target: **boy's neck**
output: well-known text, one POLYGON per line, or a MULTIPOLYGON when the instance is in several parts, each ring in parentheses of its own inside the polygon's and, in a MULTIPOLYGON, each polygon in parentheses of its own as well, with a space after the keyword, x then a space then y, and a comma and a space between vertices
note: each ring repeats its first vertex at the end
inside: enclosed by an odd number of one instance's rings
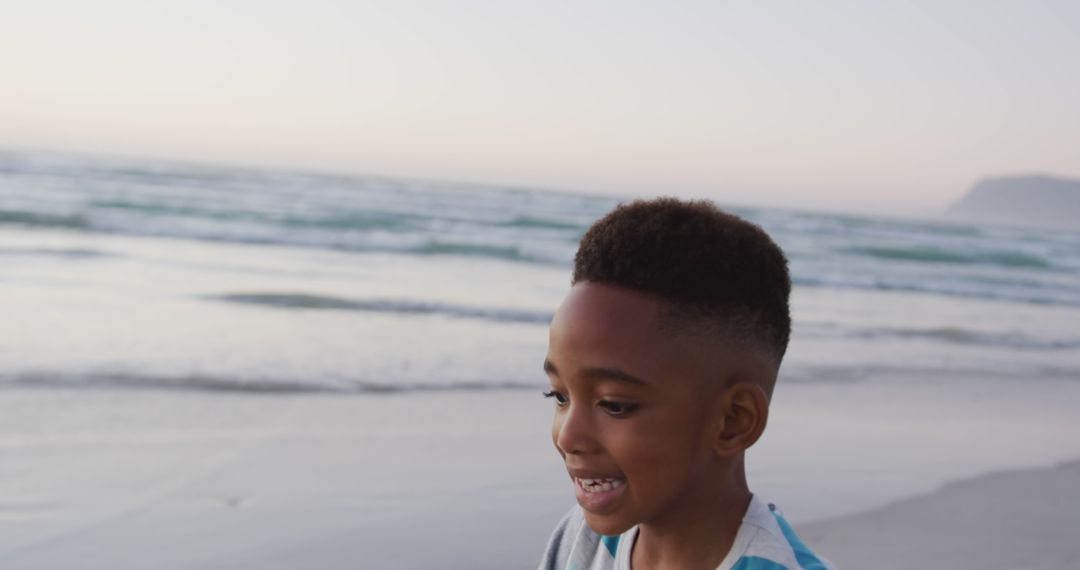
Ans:
POLYGON ((715 570, 724 559, 732 546, 750 502, 751 496, 742 470, 738 470, 726 484, 704 492, 688 493, 685 499, 686 508, 670 520, 652 521, 639 525, 636 539, 631 552, 631 568, 650 569, 656 568, 685 570, 696 569, 715 570))

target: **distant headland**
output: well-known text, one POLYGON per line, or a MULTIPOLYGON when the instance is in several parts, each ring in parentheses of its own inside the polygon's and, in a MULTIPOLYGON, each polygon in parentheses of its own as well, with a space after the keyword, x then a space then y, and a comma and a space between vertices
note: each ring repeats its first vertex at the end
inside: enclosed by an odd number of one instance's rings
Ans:
POLYGON ((1080 180, 1069 179, 1045 175, 990 177, 979 181, 958 201, 950 206, 944 214, 948 217, 968 221, 993 223, 1018 226, 1057 229, 1080 230, 1080 180))

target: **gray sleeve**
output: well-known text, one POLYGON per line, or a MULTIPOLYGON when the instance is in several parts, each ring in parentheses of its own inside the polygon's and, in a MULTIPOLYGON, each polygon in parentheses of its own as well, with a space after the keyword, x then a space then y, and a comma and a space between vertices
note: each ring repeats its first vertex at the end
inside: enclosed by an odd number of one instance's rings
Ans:
POLYGON ((548 542, 546 550, 537 570, 566 570, 571 550, 584 519, 581 509, 575 505, 559 522, 548 542))

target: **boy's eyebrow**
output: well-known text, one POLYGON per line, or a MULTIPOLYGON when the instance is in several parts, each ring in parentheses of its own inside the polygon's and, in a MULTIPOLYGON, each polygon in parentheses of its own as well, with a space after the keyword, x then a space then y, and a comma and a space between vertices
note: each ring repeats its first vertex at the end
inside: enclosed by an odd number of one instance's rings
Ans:
MULTIPOLYGON (((612 380, 642 386, 649 386, 648 382, 640 378, 618 369, 602 367, 592 367, 583 369, 581 373, 584 377, 597 380, 612 380)), ((543 366, 545 372, 554 376, 558 377, 558 372, 551 360, 545 359, 543 366)))

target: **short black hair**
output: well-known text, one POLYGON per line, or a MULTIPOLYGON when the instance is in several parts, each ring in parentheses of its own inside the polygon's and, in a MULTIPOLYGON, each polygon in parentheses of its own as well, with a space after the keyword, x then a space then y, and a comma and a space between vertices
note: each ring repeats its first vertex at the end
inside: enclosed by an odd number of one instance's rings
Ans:
POLYGON ((700 328, 725 335, 764 351, 779 365, 788 345, 791 329, 789 302, 791 284, 785 255, 763 229, 739 217, 721 210, 709 201, 685 201, 664 197, 620 205, 590 227, 582 239, 576 255, 572 283, 593 282, 616 286, 652 295, 669 304, 671 316, 683 327, 700 328))

